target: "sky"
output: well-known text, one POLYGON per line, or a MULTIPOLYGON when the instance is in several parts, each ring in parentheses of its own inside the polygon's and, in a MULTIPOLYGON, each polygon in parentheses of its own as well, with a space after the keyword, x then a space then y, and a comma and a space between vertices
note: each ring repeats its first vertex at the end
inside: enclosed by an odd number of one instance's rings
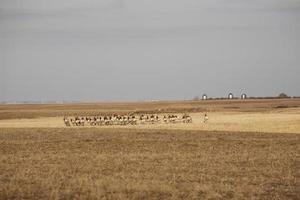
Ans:
POLYGON ((128 0, 0 0, 0 101, 72 101, 123 101, 192 99, 205 93, 210 97, 224 97, 231 91, 236 97, 245 92, 248 96, 276 96, 282 92, 292 96, 300 96, 300 0, 128 0))

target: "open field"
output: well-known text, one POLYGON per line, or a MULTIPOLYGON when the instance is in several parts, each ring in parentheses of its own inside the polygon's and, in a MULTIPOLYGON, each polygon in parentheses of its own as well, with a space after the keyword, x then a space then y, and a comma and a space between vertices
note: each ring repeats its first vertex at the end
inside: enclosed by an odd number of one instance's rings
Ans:
POLYGON ((283 100, 211 101, 204 101, 133 103, 81 104, 61 105, 0 105, 0 199, 300 199, 299 187, 300 171, 300 101, 293 99, 283 100), (176 113, 189 112, 193 119, 193 124, 155 124, 100 127, 65 127, 61 118, 65 115, 95 115, 103 113, 130 113, 176 113), (209 114, 209 123, 202 123, 204 112, 209 114))
MULTIPOLYGON (((157 124, 133 126, 134 128, 145 129, 170 129, 193 130, 218 131, 260 132, 283 133, 300 133, 300 99, 280 99, 278 100, 258 100, 206 101, 161 102, 135 103, 113 103, 91 104, 44 105, 4 105, 0 106, 0 128, 20 128, 24 127, 29 128, 45 128, 49 127, 56 128, 60 128, 65 127, 62 117, 73 115, 86 116, 108 114, 118 113, 116 114, 133 113, 139 114, 144 113, 158 113, 162 119, 162 114, 171 113, 179 114, 187 111, 193 119, 193 124, 165 124, 161 123, 157 124), (208 123, 203 124, 203 113, 207 113, 209 117, 208 123)), ((111 126, 106 128, 120 128, 120 126, 111 126)), ((132 128, 132 126, 126 126, 126 128, 132 128)))
POLYGON ((26 118, 49 117, 83 115, 90 115, 111 114, 116 113, 120 114, 127 113, 168 113, 172 112, 176 113, 189 112, 187 113, 204 112, 222 112, 224 111, 229 112, 233 111, 240 112, 253 112, 257 113, 268 112, 288 108, 300 108, 300 99, 267 99, 263 100, 219 100, 197 101, 175 101, 169 102, 165 101, 125 103, 94 103, 62 104, 19 105, 0 105, 0 119, 21 119, 26 118))
MULTIPOLYGON (((190 115, 193 119, 193 124, 187 124, 180 123, 174 124, 165 124, 163 123, 139 125, 117 126, 96 127, 99 128, 110 128, 114 129, 119 128, 153 129, 165 129, 193 130, 220 131, 259 132, 282 133, 300 133, 300 109, 286 109, 278 111, 260 113, 248 112, 207 112, 209 119, 208 123, 203 123, 203 113, 191 113, 190 115)), ((66 127, 61 117, 41 117, 43 118, 20 119, 14 119, 0 120, 0 128, 24 128, 45 128, 49 127, 56 128, 61 128, 66 127)), ((67 127, 70 128, 78 128, 76 127, 67 127)), ((85 128, 91 128, 89 126, 85 128)))
POLYGON ((256 199, 299 199, 299 152, 300 134, 275 134, 210 132, 174 130, 163 131, 157 130, 114 129, 99 129, 95 128, 85 129, 40 129, 1 129, 0 140, 1 146, 0 163, 0 199, 135 199, 256 199))

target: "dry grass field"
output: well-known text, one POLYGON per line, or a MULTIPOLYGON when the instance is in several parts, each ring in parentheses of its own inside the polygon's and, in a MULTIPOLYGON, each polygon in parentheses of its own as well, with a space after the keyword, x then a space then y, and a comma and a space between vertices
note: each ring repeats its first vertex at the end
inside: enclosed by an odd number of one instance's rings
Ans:
POLYGON ((0 105, 0 199, 300 199, 300 133, 300 100, 273 100, 174 102, 84 104, 60 105, 0 105), (113 113, 122 112, 149 113, 189 112, 195 121, 191 124, 173 124, 126 126, 69 128, 63 126, 62 115, 113 113), (209 113, 210 120, 207 124, 201 123, 203 112, 209 113))
POLYGON ((109 114, 116 113, 120 114, 125 113, 165 113, 174 112, 172 113, 187 112, 191 113, 200 112, 215 112, 230 111, 262 113, 277 110, 289 108, 300 108, 300 98, 296 99, 288 99, 242 100, 220 100, 198 101, 174 101, 170 102, 166 101, 142 102, 130 103, 88 103, 60 104, 22 105, 0 105, 0 119, 21 119, 26 118, 49 117, 76 115, 88 115, 109 114))

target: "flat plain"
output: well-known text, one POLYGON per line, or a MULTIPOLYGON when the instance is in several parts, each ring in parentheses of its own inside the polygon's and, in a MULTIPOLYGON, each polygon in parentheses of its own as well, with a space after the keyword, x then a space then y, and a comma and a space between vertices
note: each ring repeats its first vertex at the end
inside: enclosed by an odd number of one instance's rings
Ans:
POLYGON ((109 103, 46 105, 0 105, 0 199, 299 199, 300 134, 300 99, 281 99, 279 100, 256 100, 156 102, 128 103, 109 103), (189 112, 193 118, 193 124, 159 124, 130 126, 90 127, 64 127, 62 116, 91 115, 114 113, 156 113, 162 115, 166 113, 184 113, 189 112), (203 113, 209 113, 209 123, 202 123, 203 113))

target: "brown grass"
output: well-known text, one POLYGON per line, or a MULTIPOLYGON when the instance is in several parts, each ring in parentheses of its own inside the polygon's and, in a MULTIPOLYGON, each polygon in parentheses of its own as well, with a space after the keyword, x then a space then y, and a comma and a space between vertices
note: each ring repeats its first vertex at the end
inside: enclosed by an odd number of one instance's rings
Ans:
POLYGON ((197 101, 192 101, 152 102, 119 103, 94 103, 62 104, 29 105, 0 105, 0 119, 16 119, 44 117, 51 117, 75 115, 92 115, 116 113, 120 114, 127 113, 162 113, 173 112, 177 113, 182 112, 187 112, 191 113, 196 112, 220 112, 227 111, 250 112, 267 112, 274 109, 291 108, 300 108, 300 99, 292 99, 252 100, 248 100, 219 100, 197 101))
POLYGON ((104 129, 90 128, 79 129, 50 128, 38 129, 7 129, 1 128, 0 133, 0 199, 299 199, 299 166, 300 134, 279 134, 216 132, 173 130, 104 129))
POLYGON ((300 99, 281 99, 277 100, 188 101, 174 102, 110 103, 47 105, 0 105, 0 199, 299 199, 300 134, 292 134, 300 132, 300 99), (143 113, 175 113, 190 112, 194 120, 194 124, 156 125, 131 127, 87 128, 63 128, 62 115, 93 115, 109 113, 130 113, 128 112, 143 113), (209 123, 202 124, 203 112, 209 113, 209 123))

